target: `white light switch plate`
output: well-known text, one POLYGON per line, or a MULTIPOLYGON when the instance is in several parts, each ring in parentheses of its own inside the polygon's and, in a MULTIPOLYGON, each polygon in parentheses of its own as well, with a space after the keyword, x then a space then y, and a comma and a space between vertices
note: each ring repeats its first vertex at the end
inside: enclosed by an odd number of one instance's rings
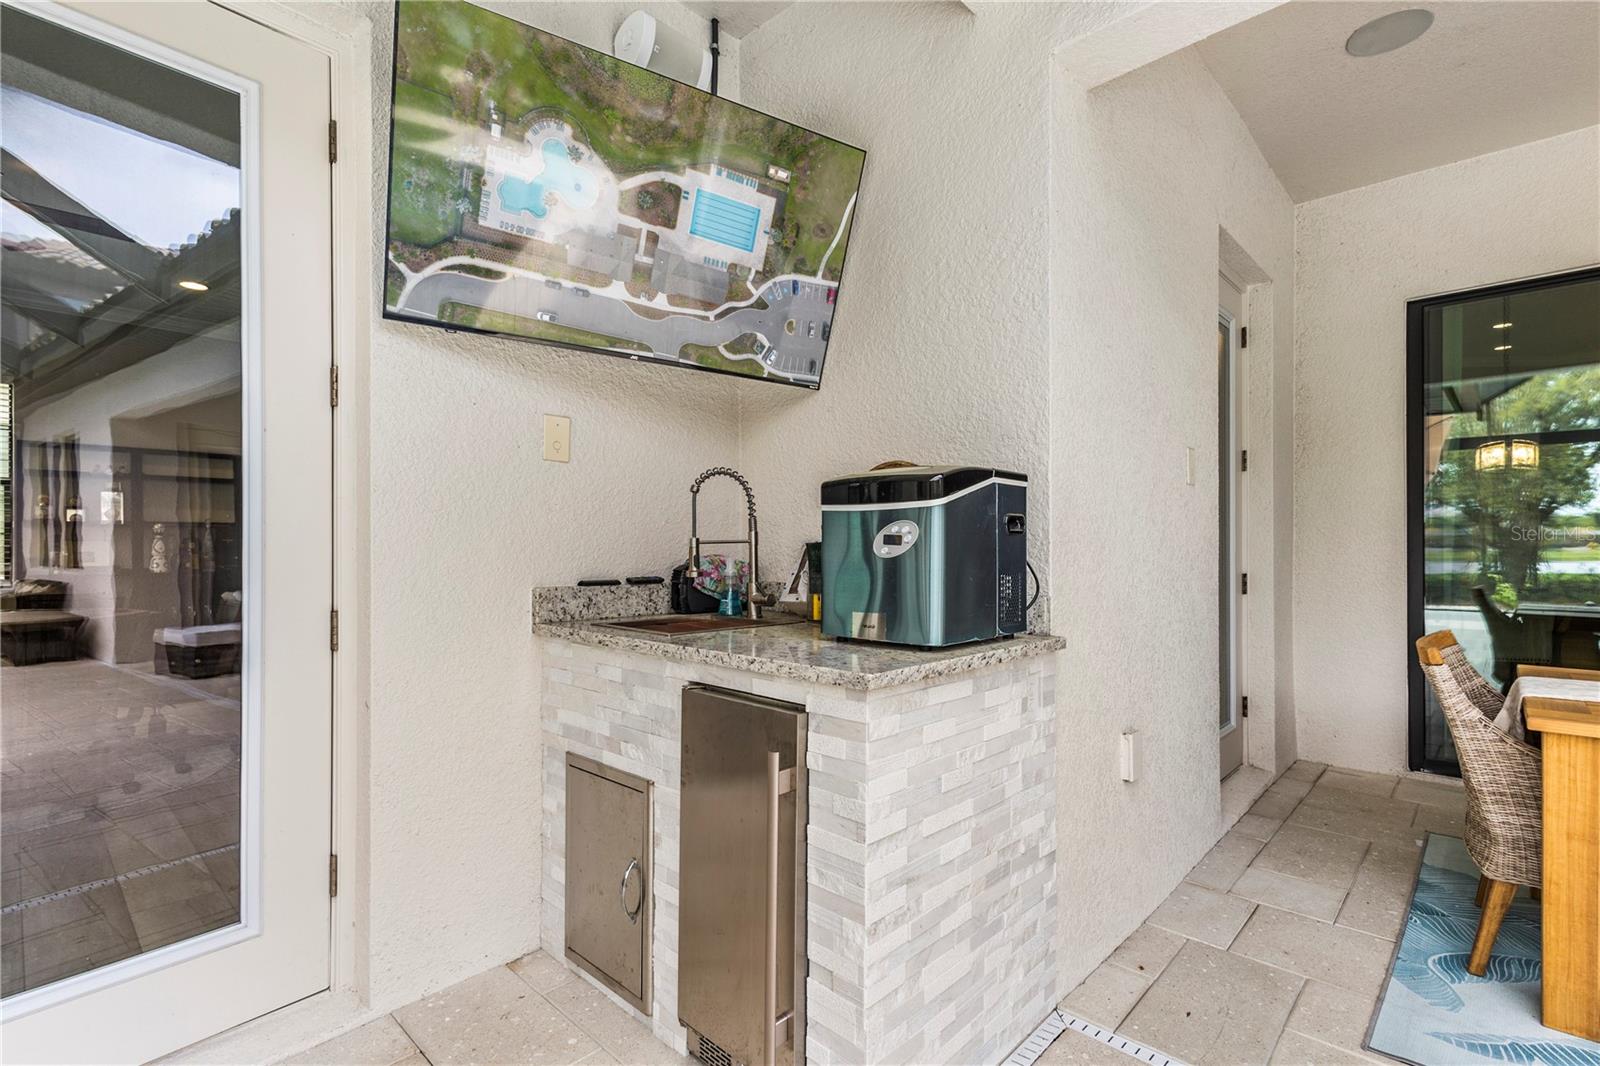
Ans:
POLYGON ((543 460, 564 463, 570 461, 570 441, 571 419, 566 416, 545 414, 544 420, 543 460))

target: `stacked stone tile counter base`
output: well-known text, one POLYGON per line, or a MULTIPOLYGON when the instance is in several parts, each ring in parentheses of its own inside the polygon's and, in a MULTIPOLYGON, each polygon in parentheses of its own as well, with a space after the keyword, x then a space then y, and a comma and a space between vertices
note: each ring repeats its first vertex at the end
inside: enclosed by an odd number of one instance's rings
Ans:
POLYGON ((1037 636, 934 652, 832 644, 806 623, 665 639, 594 626, 570 616, 538 626, 542 677, 544 857, 542 947, 561 958, 564 937, 565 759, 569 750, 654 781, 654 1004, 648 1023, 663 1041, 682 1051, 687 1041, 677 1013, 681 694, 685 684, 698 683, 790 701, 808 711, 807 993, 805 1058, 810 1064, 999 1063, 1042 1020, 1057 1000, 1055 852, 1055 637, 1037 636), (841 646, 862 657, 842 663, 841 646))

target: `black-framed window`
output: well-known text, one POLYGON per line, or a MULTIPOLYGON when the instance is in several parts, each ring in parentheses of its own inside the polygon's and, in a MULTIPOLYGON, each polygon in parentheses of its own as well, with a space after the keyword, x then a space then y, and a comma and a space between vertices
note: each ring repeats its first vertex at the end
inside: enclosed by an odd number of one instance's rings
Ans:
MULTIPOLYGON (((1600 668, 1600 268, 1409 302, 1408 306, 1408 490, 1409 620, 1412 637, 1450 628, 1477 669, 1499 687, 1509 687, 1519 662, 1600 668)), ((1446 723, 1408 648, 1410 679, 1410 766, 1455 775, 1459 770, 1446 723)))

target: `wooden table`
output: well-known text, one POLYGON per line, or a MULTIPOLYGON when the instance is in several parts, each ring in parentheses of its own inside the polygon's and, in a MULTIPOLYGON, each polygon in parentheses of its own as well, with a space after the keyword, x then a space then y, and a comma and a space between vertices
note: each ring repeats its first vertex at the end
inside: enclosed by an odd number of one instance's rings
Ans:
POLYGON ((1546 1026, 1593 1040, 1600 1040, 1600 701, 1528 697, 1522 704, 1528 728, 1543 734, 1543 961, 1542 1020, 1546 1026))

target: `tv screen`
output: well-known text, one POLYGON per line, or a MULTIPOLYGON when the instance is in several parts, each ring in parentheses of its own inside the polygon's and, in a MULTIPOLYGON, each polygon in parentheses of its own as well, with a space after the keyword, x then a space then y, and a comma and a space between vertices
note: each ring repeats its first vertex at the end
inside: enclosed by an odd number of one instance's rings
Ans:
POLYGON ((452 329, 516 336, 546 343, 814 388, 820 386, 865 156, 864 151, 467 3, 405 0, 397 4, 384 317, 452 329))

